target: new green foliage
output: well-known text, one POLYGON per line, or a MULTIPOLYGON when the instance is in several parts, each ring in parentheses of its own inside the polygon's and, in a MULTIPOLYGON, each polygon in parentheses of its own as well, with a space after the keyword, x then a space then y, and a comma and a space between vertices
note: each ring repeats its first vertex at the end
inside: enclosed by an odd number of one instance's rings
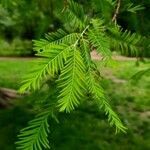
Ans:
MULTIPOLYGON (((90 56, 91 51, 95 50, 105 58, 111 58, 111 51, 114 47, 123 52, 135 51, 138 52, 140 48, 140 44, 142 40, 142 37, 128 31, 124 31, 117 25, 112 22, 106 23, 105 18, 92 18, 84 13, 84 9, 80 4, 76 3, 72 0, 69 0, 67 4, 64 15, 67 14, 68 21, 64 27, 64 28, 52 33, 46 34, 45 39, 41 39, 38 41, 34 41, 34 50, 37 51, 37 55, 41 57, 41 61, 35 70, 33 69, 32 73, 26 77, 21 88, 20 87, 20 92, 24 92, 30 90, 34 90, 39 89, 43 82, 49 77, 56 80, 55 83, 57 88, 59 92, 56 92, 56 104, 52 108, 58 112, 65 112, 69 113, 77 107, 78 107, 80 103, 90 97, 100 109, 102 108, 107 116, 111 126, 115 126, 117 132, 121 131, 126 133, 126 129, 117 115, 112 109, 109 103, 109 99, 101 86, 100 82, 95 65, 93 61, 90 56), (68 27, 71 26, 73 32, 69 33, 65 27, 68 27)), ((18 149, 34 150, 39 150, 43 148, 41 147, 49 148, 47 137, 48 136, 49 126, 47 120, 49 116, 49 112, 52 110, 47 110, 46 113, 43 113, 34 120, 29 123, 30 126, 21 131, 20 137, 18 143, 18 149)), ((112 1, 107 0, 107 4, 113 6, 112 1)), ((50 98, 46 103, 51 104, 50 98)))
POLYGON ((29 122, 29 126, 25 128, 22 131, 21 129, 21 134, 17 137, 21 140, 20 141, 16 143, 19 145, 17 148, 20 149, 36 150, 37 149, 41 150, 44 146, 45 149, 50 148, 48 139, 47 139, 49 131, 50 133, 49 128, 48 119, 50 115, 50 110, 48 110, 44 112, 39 115, 33 120, 29 122))
POLYGON ((60 107, 60 111, 64 111, 69 112, 79 105, 80 101, 82 100, 84 96, 84 92, 85 86, 84 87, 85 77, 85 66, 79 50, 74 46, 70 48, 70 55, 67 60, 64 67, 61 72, 60 77, 59 75, 58 82, 59 82, 58 86, 60 89, 60 93, 58 97, 58 106, 60 107))

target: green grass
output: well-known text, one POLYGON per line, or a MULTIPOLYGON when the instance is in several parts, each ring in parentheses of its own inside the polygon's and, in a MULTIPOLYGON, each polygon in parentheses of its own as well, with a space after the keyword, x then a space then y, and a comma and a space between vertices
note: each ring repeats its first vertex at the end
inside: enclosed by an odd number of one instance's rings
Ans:
MULTIPOLYGON (((120 117, 124 123, 128 128, 127 134, 121 134, 115 135, 114 129, 110 127, 105 116, 104 116, 103 112, 99 111, 95 105, 90 101, 83 105, 71 114, 60 114, 59 119, 61 124, 56 124, 52 121, 50 125, 51 129, 50 143, 51 141, 52 150, 77 150, 75 149, 84 150, 150 150, 150 144, 150 102, 149 92, 150 84, 149 86, 150 76, 143 76, 139 81, 135 81, 129 80, 131 76, 139 70, 149 67, 149 62, 143 63, 136 67, 134 61, 126 61, 124 62, 117 62, 114 66, 110 65, 104 68, 98 61, 97 63, 98 67, 101 72, 101 75, 105 78, 102 82, 103 87, 105 88, 111 100, 111 104, 118 113, 120 117)), ((33 115, 32 111, 31 101, 36 101, 36 99, 43 99, 44 95, 40 93, 35 93, 30 96, 26 97, 23 99, 16 102, 12 108, 4 110, 0 110, 0 150, 15 150, 14 141, 16 141, 16 136, 21 128, 26 126, 27 121, 31 119, 33 115)), ((4 61, 0 61, 0 86, 17 89, 19 87, 20 81, 24 74, 34 67, 36 61, 35 59, 33 63, 31 60, 22 60, 24 61, 16 60, 11 60, 7 61, 3 60, 4 61)))
POLYGON ((2 87, 18 89, 20 85, 21 79, 26 74, 27 74, 28 71, 34 67, 35 63, 35 61, 30 59, 17 59, 13 58, 15 59, 12 59, 8 60, 10 59, 5 60, 5 59, 0 60, 0 87, 2 87))

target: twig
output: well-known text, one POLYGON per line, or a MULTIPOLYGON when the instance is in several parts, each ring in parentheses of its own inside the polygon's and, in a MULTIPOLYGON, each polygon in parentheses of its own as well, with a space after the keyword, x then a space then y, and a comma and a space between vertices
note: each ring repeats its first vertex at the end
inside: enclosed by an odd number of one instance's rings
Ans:
POLYGON ((68 5, 68 0, 64 0, 64 6, 61 12, 63 13, 66 9, 68 5))
POLYGON ((81 38, 82 38, 83 35, 89 27, 89 25, 87 25, 80 35, 76 42, 72 45, 75 46, 76 46, 81 38))
POLYGON ((119 11, 121 4, 121 0, 118 0, 116 10, 113 16, 112 21, 113 22, 117 23, 115 22, 117 22, 117 17, 119 13, 119 11))

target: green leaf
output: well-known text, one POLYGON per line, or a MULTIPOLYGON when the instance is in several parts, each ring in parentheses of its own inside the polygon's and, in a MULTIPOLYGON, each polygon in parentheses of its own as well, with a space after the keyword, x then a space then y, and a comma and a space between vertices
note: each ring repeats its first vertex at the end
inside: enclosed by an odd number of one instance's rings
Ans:
POLYGON ((133 3, 129 3, 126 7, 127 7, 126 10, 130 12, 135 13, 138 11, 143 10, 145 8, 141 5, 136 5, 135 7, 133 3))
POLYGON ((42 59, 42 60, 39 64, 35 70, 26 77, 25 78, 19 91, 21 93, 25 92, 27 90, 32 90, 39 89, 41 84, 42 81, 43 83, 43 79, 46 79, 47 75, 54 76, 64 65, 64 61, 67 59, 70 48, 69 46, 65 45, 52 45, 51 48, 40 53, 37 55, 40 56, 45 57, 45 59, 42 59))
POLYGON ((84 84, 85 76, 84 78, 85 71, 85 67, 83 61, 83 60, 79 51, 79 49, 72 47, 70 50, 70 56, 66 62, 66 64, 64 68, 62 69, 61 74, 58 80, 58 87, 60 88, 60 92, 58 98, 58 106, 60 109, 60 111, 64 111, 69 112, 75 109, 75 107, 77 107, 84 96, 84 92, 85 88, 84 84))
POLYGON ((125 132, 126 130, 126 128, 124 127, 116 113, 111 109, 111 107, 108 102, 108 98, 105 93, 101 86, 100 87, 99 81, 96 80, 97 77, 94 71, 93 72, 92 63, 90 57, 87 52, 88 52, 88 44, 84 39, 83 41, 83 49, 85 52, 83 54, 84 60, 86 63, 87 70, 86 71, 86 85, 88 88, 88 92, 92 95, 93 99, 96 103, 100 109, 103 108, 105 112, 105 113, 108 117, 108 121, 109 121, 111 126, 113 126, 113 124, 116 128, 116 132, 120 131, 125 132))
POLYGON ((145 45, 142 45, 143 39, 141 36, 135 33, 131 33, 131 32, 127 30, 123 31, 123 29, 120 29, 122 28, 115 26, 117 27, 112 27, 108 28, 108 33, 107 33, 110 39, 111 47, 116 50, 120 50, 122 54, 130 54, 138 56, 138 55, 140 52, 144 47, 143 46, 145 45))
POLYGON ((22 150, 43 150, 43 148, 46 149, 50 149, 48 138, 48 133, 50 132, 49 127, 48 121, 49 117, 53 114, 51 110, 45 110, 45 111, 41 113, 33 120, 29 122, 29 126, 21 130, 20 135, 18 135, 19 140, 20 141, 16 142, 17 146, 17 149, 22 150))
POLYGON ((104 19, 106 22, 110 22, 111 18, 112 18, 112 14, 115 8, 115 2, 117 1, 109 0, 91 0, 91 5, 93 9, 93 10, 95 13, 97 17, 97 18, 101 18, 100 17, 104 19))
POLYGON ((111 55, 110 47, 109 38, 108 39, 106 35, 105 37, 104 30, 105 32, 105 26, 104 26, 102 21, 100 20, 94 20, 92 21, 93 27, 89 30, 88 37, 88 38, 91 43, 94 49, 95 47, 97 51, 97 52, 103 55, 104 56, 110 57, 111 55))
POLYGON ((68 8, 66 10, 65 19, 67 23, 68 24, 74 29, 78 29, 82 30, 86 26, 88 21, 87 22, 87 18, 85 14, 84 13, 83 7, 79 4, 73 1, 74 0, 69 0, 68 3, 68 8))
POLYGON ((105 112, 105 113, 108 117, 108 121, 109 121, 111 126, 115 126, 116 128, 116 133, 120 131, 125 132, 126 132, 126 128, 122 123, 118 116, 112 109, 108 102, 108 98, 105 93, 101 86, 100 85, 98 81, 96 81, 94 75, 90 72, 88 72, 87 78, 88 88, 89 86, 89 91, 92 95, 93 98, 100 109, 103 108, 105 112))
POLYGON ((33 40, 34 46, 34 50, 38 52, 40 52, 42 50, 44 51, 50 49, 51 47, 52 46, 58 44, 56 45, 61 44, 65 44, 69 45, 75 42, 77 39, 79 35, 79 33, 72 33, 68 34, 68 33, 61 29, 60 29, 55 32, 49 33, 45 35, 45 39, 35 40, 33 40))

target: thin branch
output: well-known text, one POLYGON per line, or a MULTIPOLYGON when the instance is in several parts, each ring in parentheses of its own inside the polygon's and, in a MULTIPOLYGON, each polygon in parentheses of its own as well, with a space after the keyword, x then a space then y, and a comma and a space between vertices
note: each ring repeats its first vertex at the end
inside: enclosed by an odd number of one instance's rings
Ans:
POLYGON ((73 46, 76 46, 81 38, 82 38, 83 35, 89 27, 89 25, 87 25, 80 35, 76 42, 75 42, 73 46))
POLYGON ((64 0, 63 4, 64 2, 64 6, 61 12, 63 13, 66 9, 68 5, 68 0, 64 0))
POLYGON ((118 0, 116 10, 113 16, 112 21, 113 22, 115 22, 116 24, 118 13, 119 15, 119 12, 121 4, 121 0, 118 0))

